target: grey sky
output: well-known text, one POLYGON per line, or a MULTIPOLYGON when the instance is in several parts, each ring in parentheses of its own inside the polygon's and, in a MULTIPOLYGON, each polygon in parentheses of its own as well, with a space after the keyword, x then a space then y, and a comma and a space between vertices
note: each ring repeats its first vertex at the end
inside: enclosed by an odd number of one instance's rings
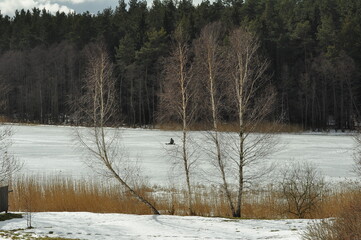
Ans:
MULTIPOLYGON (((35 7, 40 9, 44 9, 44 8, 53 13, 59 11, 68 13, 69 12, 84 13, 82 12, 88 11, 95 14, 99 11, 101 11, 106 8, 111 7, 114 9, 118 4, 118 0, 0 0, 0 12, 4 15, 14 16, 15 10, 19 10, 23 9, 27 10, 35 7)), ((193 4, 199 4, 202 0, 193 0, 193 4)), ((153 0, 147 0, 149 6, 151 5, 153 0)))
POLYGON ((97 12, 109 7, 112 7, 112 9, 116 9, 115 8, 118 4, 118 0, 97 0, 93 1, 86 1, 82 3, 74 4, 76 3, 68 3, 67 6, 73 9, 78 13, 82 13, 83 12, 88 11, 92 13, 97 13, 97 12))
POLYGON ((70 12, 74 11, 78 13, 82 13, 83 12, 88 11, 92 13, 97 13, 97 12, 109 7, 115 8, 118 4, 118 0, 0 0, 0 10, 3 15, 8 15, 13 17, 15 10, 27 9, 31 9, 35 7, 42 9, 44 8, 53 13, 57 11, 70 12))

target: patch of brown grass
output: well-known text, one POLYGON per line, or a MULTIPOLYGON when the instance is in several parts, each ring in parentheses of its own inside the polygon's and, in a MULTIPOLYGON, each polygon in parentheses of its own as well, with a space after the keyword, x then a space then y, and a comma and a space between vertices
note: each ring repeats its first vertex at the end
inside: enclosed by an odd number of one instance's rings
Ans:
POLYGON ((356 240, 361 239, 361 191, 348 194, 347 193, 348 197, 343 200, 345 200, 338 208, 338 212, 334 219, 325 219, 314 223, 308 226, 307 230, 304 232, 303 237, 304 240, 356 240))
POLYGON ((339 216, 342 211, 344 210, 344 206, 349 204, 351 198, 352 199, 359 194, 358 192, 353 190, 348 190, 350 191, 342 191, 335 193, 334 193, 327 197, 325 201, 321 204, 319 212, 315 217, 316 218, 327 218, 332 217, 339 216))
MULTIPOLYGON (((52 211, 84 211, 104 213, 123 213, 148 214, 151 212, 141 204, 136 201, 116 183, 100 183, 89 180, 75 180, 71 178, 39 176, 24 176, 15 180, 12 187, 13 191, 10 195, 9 199, 10 211, 31 211, 35 212, 52 211)), ((152 195, 148 192, 148 188, 138 188, 140 194, 145 195, 154 201, 152 195)))
POLYGON ((246 192, 245 197, 243 208, 243 216, 246 218, 253 218, 264 219, 274 219, 286 217, 284 215, 284 209, 281 201, 280 200, 280 196, 279 192, 273 189, 266 189, 264 190, 246 192))
POLYGON ((2 115, 0 115, 0 123, 4 123, 11 122, 11 119, 6 116, 2 115))
MULTIPOLYGON (((148 208, 134 198, 118 184, 110 181, 101 183, 95 180, 78 180, 61 176, 23 176, 14 180, 12 188, 13 192, 9 194, 9 203, 11 211, 30 211, 34 212, 53 211, 83 211, 103 213, 151 214, 152 214, 148 208)), ((295 217, 285 211, 285 202, 277 188, 273 187, 268 188, 244 192, 244 200, 242 208, 242 216, 245 218, 268 219, 289 218, 295 217)), ((184 189, 166 188, 155 186, 151 188, 147 186, 142 186, 136 189, 139 193, 151 201, 162 214, 186 215, 188 207, 187 204, 187 193, 184 189)), ((219 188, 212 186, 194 186, 193 209, 196 215, 205 216, 231 217, 228 203, 224 194, 219 188)), ((351 189, 343 189, 331 192, 319 203, 318 210, 306 216, 309 218, 325 218, 339 216, 344 210, 344 206, 349 204, 351 200, 361 196, 360 192, 353 188, 351 189)))
MULTIPOLYGON (((29 211, 33 212, 56 211, 82 211, 106 213, 151 214, 151 211, 141 203, 136 200, 118 184, 109 182, 104 183, 88 180, 77 180, 60 176, 23 176, 13 180, 12 191, 9 196, 10 211, 29 211)), ((187 204, 187 191, 183 189, 163 188, 155 186, 152 188, 145 186, 135 189, 142 195, 147 197, 156 207, 163 214, 186 215, 188 207, 187 204)), ((195 215, 206 216, 221 216, 230 217, 231 215, 224 195, 215 187, 196 186, 194 190, 193 201, 195 215)))

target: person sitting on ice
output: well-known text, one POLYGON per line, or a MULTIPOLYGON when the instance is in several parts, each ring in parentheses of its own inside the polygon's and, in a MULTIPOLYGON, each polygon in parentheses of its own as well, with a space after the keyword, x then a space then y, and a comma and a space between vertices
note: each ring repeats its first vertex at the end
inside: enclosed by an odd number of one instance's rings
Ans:
POLYGON ((173 138, 171 138, 169 144, 170 145, 174 145, 174 141, 173 138))

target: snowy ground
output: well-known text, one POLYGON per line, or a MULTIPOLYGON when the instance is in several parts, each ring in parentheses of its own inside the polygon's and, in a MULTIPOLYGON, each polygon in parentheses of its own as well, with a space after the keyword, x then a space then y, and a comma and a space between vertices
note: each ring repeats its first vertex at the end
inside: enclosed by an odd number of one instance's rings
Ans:
MULTIPOLYGON (((306 227, 310 220, 233 220, 221 218, 188 217, 170 216, 163 215, 159 216, 146 216, 119 214, 108 214, 57 212, 50 212, 46 213, 35 213, 32 218, 34 229, 26 230, 28 232, 32 232, 39 236, 46 236, 95 240, 148 239, 220 239, 224 240, 229 239, 234 239, 251 240, 262 239, 295 240, 300 238, 302 232, 306 227)), ((26 228, 26 218, 0 222, 0 230, 6 230, 26 228)))
MULTIPOLYGON (((91 171, 84 165, 84 153, 78 148, 74 147, 73 136, 73 132, 71 127, 54 126, 22 126, 14 125, 13 145, 10 150, 20 159, 24 162, 23 172, 27 173, 44 174, 63 174, 78 177, 84 177, 91 175, 91 171)), ((353 160, 353 150, 354 144, 352 136, 343 134, 311 134, 279 134, 279 140, 281 143, 279 151, 269 157, 269 162, 276 162, 280 167, 291 161, 308 161, 315 164, 328 179, 337 180, 342 180, 345 178, 355 178, 352 172, 353 160)), ((179 132, 154 130, 134 129, 124 129, 122 135, 123 143, 128 151, 129 157, 133 160, 138 159, 144 173, 148 178, 150 183, 163 185, 168 183, 169 179, 169 173, 172 166, 171 162, 166 155, 165 144, 171 137, 174 138, 176 143, 180 143, 179 132)), ((205 159, 201 165, 203 169, 212 169, 205 159)), ((203 133, 195 133, 195 138, 201 138, 203 133)))

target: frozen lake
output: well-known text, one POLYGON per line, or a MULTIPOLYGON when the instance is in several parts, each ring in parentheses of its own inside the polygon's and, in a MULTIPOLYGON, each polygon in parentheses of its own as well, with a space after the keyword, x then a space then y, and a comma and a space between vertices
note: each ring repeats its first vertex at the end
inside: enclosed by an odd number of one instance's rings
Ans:
MULTIPOLYGON (((73 139, 73 131, 71 127, 55 126, 35 126, 13 125, 14 134, 12 138, 13 145, 9 150, 24 162, 24 167, 21 172, 35 174, 60 174, 69 175, 75 177, 85 177, 92 175, 91 171, 84 163, 86 159, 83 152, 75 146, 73 139)), ((346 178, 353 178, 356 176, 352 173, 353 161, 353 152, 354 142, 352 136, 344 134, 318 134, 305 133, 301 134, 280 134, 279 139, 281 143, 280 148, 276 153, 270 156, 268 161, 275 162, 280 166, 284 165, 291 161, 308 161, 315 164, 328 179, 338 180, 346 178)), ((172 168, 171 160, 166 156, 165 145, 172 136, 176 143, 180 143, 179 132, 142 129, 124 129, 122 133, 123 142, 128 152, 130 159, 135 160, 137 158, 143 170, 143 174, 148 177, 150 184, 163 184, 168 182, 170 177, 169 173, 172 168)), ((210 165, 203 161, 199 168, 210 169, 210 165)), ((203 137, 202 133, 194 133, 195 137, 203 137)))

